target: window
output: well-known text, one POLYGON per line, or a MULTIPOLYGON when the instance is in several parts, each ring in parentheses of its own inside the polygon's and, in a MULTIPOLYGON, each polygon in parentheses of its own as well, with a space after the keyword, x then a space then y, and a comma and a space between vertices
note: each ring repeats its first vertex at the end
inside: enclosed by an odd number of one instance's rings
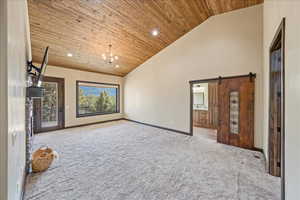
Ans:
POLYGON ((59 105, 58 104, 58 83, 56 82, 44 82, 43 81, 42 86, 44 89, 44 95, 42 99, 41 100, 41 115, 42 119, 41 122, 42 127, 49 127, 58 126, 58 109, 59 105))
POLYGON ((194 104, 197 105, 204 105, 204 92, 200 92, 198 93, 194 93, 194 104))
POLYGON ((77 107, 76 111, 77 113, 77 117, 100 115, 118 113, 119 111, 119 100, 120 86, 117 84, 99 83, 83 81, 76 81, 77 93, 77 103, 76 101, 77 107))
POLYGON ((239 132, 239 99, 239 92, 237 91, 231 91, 230 94, 229 99, 230 97, 230 133, 234 134, 238 134, 239 132))

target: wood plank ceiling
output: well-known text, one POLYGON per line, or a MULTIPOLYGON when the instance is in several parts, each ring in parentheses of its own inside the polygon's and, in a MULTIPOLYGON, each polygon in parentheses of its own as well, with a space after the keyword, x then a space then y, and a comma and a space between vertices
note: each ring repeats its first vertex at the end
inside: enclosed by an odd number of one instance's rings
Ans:
POLYGON ((204 21, 211 16, 234 10, 251 6, 262 3, 264 0, 28 0, 33 59, 34 62, 41 62, 44 50, 46 46, 50 46, 49 59, 49 64, 52 65, 88 71, 105 73, 123 76, 130 72, 148 59, 204 21), (117 68, 104 63, 101 55, 108 50, 109 42, 113 45, 112 49, 113 53, 119 56, 118 62, 121 67, 117 68), (158 29, 160 33, 156 38, 150 34, 152 29, 158 29), (68 57, 67 53, 72 53, 74 57, 68 57))

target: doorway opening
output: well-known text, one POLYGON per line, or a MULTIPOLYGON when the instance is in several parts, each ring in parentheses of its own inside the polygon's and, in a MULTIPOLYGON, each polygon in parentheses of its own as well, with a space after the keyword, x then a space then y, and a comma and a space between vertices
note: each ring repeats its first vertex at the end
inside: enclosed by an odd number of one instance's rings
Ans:
POLYGON ((56 130, 64 128, 64 114, 65 116, 64 107, 64 78, 44 77, 43 80, 42 86, 44 89, 44 95, 42 98, 34 99, 33 102, 34 133, 39 133, 43 132, 56 130))
POLYGON ((284 111, 285 95, 284 78, 285 62, 284 58, 285 52, 285 19, 283 19, 279 27, 271 44, 270 49, 270 70, 269 77, 270 75, 269 90, 269 138, 269 164, 268 162, 269 173, 274 176, 281 177, 282 199, 284 199, 285 184, 284 163, 285 156, 284 152, 285 146, 284 138, 285 124, 284 111))
POLYGON ((193 133, 208 138, 215 140, 217 139, 218 117, 218 85, 217 81, 211 81, 198 83, 193 84, 193 89, 192 87, 193 93, 193 133))

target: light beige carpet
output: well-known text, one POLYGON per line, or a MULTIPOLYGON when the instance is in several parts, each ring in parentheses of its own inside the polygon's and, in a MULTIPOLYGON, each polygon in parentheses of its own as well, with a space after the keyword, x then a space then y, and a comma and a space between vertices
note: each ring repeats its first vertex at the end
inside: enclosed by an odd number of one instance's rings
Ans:
POLYGON ((60 155, 60 160, 54 163, 48 171, 40 174, 33 174, 28 177, 25 196, 25 200, 253 200, 280 200, 280 179, 268 175, 265 171, 265 162, 261 153, 255 152, 220 144, 209 138, 201 137, 200 133, 192 137, 179 134, 126 121, 119 121, 104 124, 40 134, 35 137, 35 149, 42 145, 47 145, 58 151, 60 155))

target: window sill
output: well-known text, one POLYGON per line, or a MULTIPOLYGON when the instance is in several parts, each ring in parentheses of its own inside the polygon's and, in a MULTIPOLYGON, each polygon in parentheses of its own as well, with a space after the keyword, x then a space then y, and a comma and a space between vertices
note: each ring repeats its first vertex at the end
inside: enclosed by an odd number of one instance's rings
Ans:
POLYGON ((76 118, 89 117, 98 116, 107 115, 118 114, 122 114, 119 112, 113 112, 109 113, 99 113, 85 114, 78 114, 77 113, 76 118))

